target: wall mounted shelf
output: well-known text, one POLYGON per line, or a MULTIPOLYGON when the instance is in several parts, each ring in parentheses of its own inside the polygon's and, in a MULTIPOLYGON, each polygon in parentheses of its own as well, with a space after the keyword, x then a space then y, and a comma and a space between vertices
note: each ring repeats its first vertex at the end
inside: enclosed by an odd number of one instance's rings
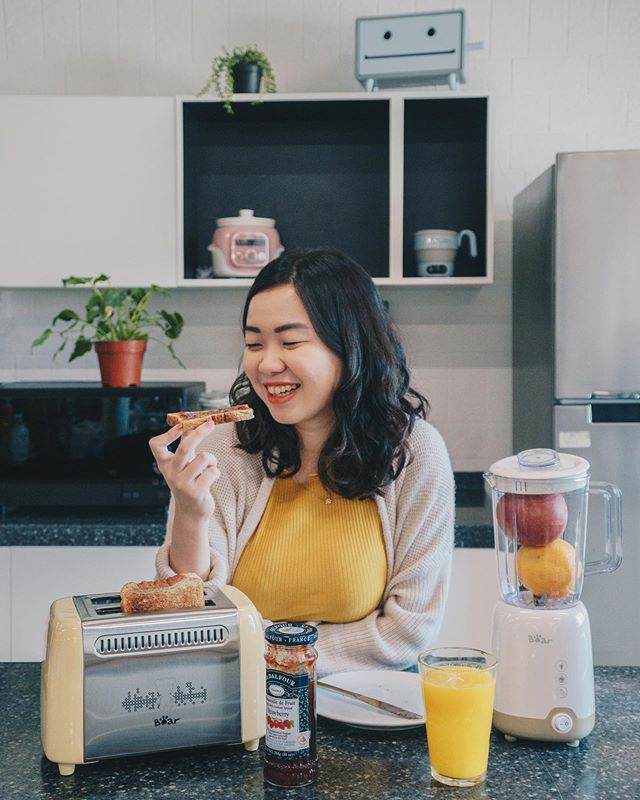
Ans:
POLYGON ((197 277, 212 264, 209 246, 217 218, 237 215, 239 208, 253 208, 257 216, 274 217, 284 247, 334 247, 345 251, 366 268, 379 286, 457 286, 493 283, 493 222, 491 214, 489 147, 489 98, 485 95, 466 94, 379 92, 295 95, 267 95, 260 104, 254 94, 233 97, 234 115, 229 115, 217 98, 177 97, 178 189, 178 286, 249 287, 253 278, 197 277), (471 258, 465 244, 459 249, 453 277, 417 277, 413 249, 413 232, 424 228, 471 229, 477 234, 479 256, 471 258))

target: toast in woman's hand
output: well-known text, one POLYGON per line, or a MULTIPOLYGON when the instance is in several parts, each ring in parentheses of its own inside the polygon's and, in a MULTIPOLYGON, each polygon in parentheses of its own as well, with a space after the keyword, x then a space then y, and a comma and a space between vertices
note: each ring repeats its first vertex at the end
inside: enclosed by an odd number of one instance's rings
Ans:
POLYGON ((224 408, 213 409, 200 411, 188 411, 174 412, 167 414, 166 420, 168 425, 172 427, 180 423, 184 432, 195 429, 206 422, 210 419, 214 421, 216 425, 233 422, 237 422, 252 419, 254 416, 253 409, 249 406, 245 404, 224 408))
POLYGON ((125 584, 120 591, 121 603, 121 610, 126 614, 204 607, 204 593, 202 580, 196 573, 182 573, 162 580, 152 581, 133 582, 125 584))

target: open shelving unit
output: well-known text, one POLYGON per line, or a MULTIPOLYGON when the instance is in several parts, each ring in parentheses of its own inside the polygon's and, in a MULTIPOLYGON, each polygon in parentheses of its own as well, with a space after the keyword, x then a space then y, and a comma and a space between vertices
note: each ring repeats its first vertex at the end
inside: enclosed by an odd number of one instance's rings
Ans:
POLYGON ((284 247, 329 247, 341 249, 365 267, 378 285, 403 286, 481 285, 493 282, 493 273, 489 143, 489 98, 485 95, 433 92, 353 93, 294 95, 267 95, 260 104, 254 94, 233 97, 234 115, 229 115, 217 98, 177 97, 178 197, 178 286, 250 286, 252 278, 198 278, 198 270, 212 265, 208 248, 218 217, 236 216, 240 208, 252 208, 258 217, 273 217, 284 247), (478 257, 471 259, 465 243, 458 252, 454 277, 417 277, 413 248, 413 232, 424 228, 473 229, 478 241, 478 257))

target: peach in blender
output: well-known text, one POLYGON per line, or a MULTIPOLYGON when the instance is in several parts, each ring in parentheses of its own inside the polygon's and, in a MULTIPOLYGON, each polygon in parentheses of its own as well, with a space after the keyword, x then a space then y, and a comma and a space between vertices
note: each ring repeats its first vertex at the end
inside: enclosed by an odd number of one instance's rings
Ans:
POLYGON ((551 599, 561 599, 567 596, 572 592, 575 582, 575 549, 570 543, 562 539, 558 539, 550 544, 540 547, 523 546, 519 548, 516 558, 519 581, 531 592, 536 596, 546 595, 551 599))

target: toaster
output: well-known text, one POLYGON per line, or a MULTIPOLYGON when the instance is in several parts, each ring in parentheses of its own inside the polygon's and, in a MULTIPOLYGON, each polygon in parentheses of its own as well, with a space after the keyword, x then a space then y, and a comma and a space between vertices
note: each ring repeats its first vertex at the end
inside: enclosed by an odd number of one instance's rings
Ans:
POLYGON ((256 750, 265 730, 265 668, 262 618, 248 598, 233 586, 223 586, 209 595, 203 608, 134 614, 122 613, 119 594, 83 595, 58 599, 51 605, 46 644, 46 657, 41 670, 41 737, 45 757, 58 764, 61 775, 72 775, 76 765, 108 758, 198 746, 243 743, 247 750, 256 750))

